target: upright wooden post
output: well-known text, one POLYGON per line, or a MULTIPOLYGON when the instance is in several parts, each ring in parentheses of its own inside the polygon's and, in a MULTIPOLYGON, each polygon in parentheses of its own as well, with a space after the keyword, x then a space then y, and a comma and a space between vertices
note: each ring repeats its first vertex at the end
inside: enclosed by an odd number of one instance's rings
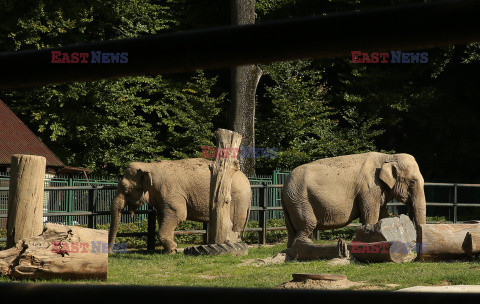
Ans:
POLYGON ((241 142, 242 136, 235 132, 224 129, 219 129, 215 132, 217 140, 217 153, 214 160, 211 165, 210 204, 210 216, 208 234, 208 244, 221 244, 229 242, 234 243, 239 241, 239 236, 233 232, 233 224, 230 217, 231 191, 231 184, 234 173, 239 170, 239 164, 237 159, 237 155, 241 142))
POLYGON ((46 162, 45 157, 40 156, 16 154, 12 156, 9 189, 8 211, 7 224, 7 248, 13 247, 17 241, 30 237, 37 236, 41 234, 43 230, 43 218, 44 182, 45 178, 46 162))

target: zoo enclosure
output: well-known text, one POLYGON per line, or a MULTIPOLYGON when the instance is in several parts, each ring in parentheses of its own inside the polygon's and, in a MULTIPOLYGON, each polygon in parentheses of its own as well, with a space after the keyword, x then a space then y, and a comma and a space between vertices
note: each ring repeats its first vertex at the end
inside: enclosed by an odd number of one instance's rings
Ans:
MULTIPOLYGON (((45 182, 44 209, 44 222, 51 222, 72 225, 84 225, 90 228, 96 228, 100 225, 110 223, 109 205, 116 191, 116 181, 75 179, 47 178, 45 182)), ((246 232, 258 232, 258 243, 263 244, 267 243, 267 232, 287 229, 283 225, 279 227, 268 226, 268 219, 283 219, 283 213, 281 205, 281 189, 289 172, 274 171, 272 176, 249 178, 252 189, 252 204, 249 216, 250 220, 258 221, 258 227, 246 228, 246 232)), ((448 222, 459 223, 459 208, 471 208, 480 207, 480 203, 466 203, 467 199, 459 200, 462 190, 480 190, 480 184, 440 183, 425 183, 425 191, 427 199, 427 215, 431 215, 436 211, 445 214, 445 209, 448 209, 448 222), (439 192, 431 191, 440 188, 444 190, 439 192), (434 200, 440 196, 444 196, 444 199, 434 200)), ((132 218, 124 209, 121 221, 125 223, 136 223, 147 220, 147 232, 118 233, 118 237, 147 237, 147 248, 153 250, 155 246, 156 212, 150 207, 143 205, 132 218)), ((8 200, 8 177, 3 175, 0 179, 0 220, 3 226, 6 222, 6 208, 8 200)), ((392 213, 407 213, 399 209, 407 207, 402 203, 394 201, 387 204, 392 213)), ((175 235, 184 234, 206 234, 207 224, 201 230, 175 231, 175 235)), ((480 198, 480 191, 471 194, 466 197, 480 198)), ((359 223, 353 223, 348 226, 355 226, 359 223)), ((475 214, 473 211, 467 214, 475 214)))

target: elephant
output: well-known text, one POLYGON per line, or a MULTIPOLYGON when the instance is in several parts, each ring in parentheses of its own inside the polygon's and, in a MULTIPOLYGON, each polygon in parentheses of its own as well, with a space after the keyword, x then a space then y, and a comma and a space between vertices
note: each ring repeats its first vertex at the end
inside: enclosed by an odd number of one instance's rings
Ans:
MULTIPOLYGON (((176 251, 177 244, 174 240, 174 231, 178 224, 186 220, 208 223, 209 219, 209 208, 211 172, 209 166, 213 161, 203 158, 192 158, 179 160, 163 160, 151 163, 137 162, 130 163, 124 172, 123 178, 118 183, 116 193, 110 206, 111 222, 109 232, 109 247, 111 252, 114 244, 120 221, 122 209, 126 206, 131 213, 136 209, 146 203, 150 205, 156 210, 159 227, 157 234, 160 242, 164 249, 164 252, 171 253, 176 251)), ((231 186, 231 195, 230 218, 233 224, 233 231, 238 237, 246 223, 251 202, 252 194, 249 180, 241 171, 237 171, 233 174, 231 186)))
POLYGON ((282 208, 284 212, 288 236, 287 249, 298 243, 313 243, 308 237, 314 229, 321 230, 328 230, 346 226, 358 217, 363 225, 377 223, 379 219, 388 217, 387 203, 394 198, 400 202, 405 203, 417 227, 426 223, 426 201, 424 191, 424 180, 414 156, 407 154, 386 154, 375 152, 347 155, 322 159, 296 167, 288 176, 282 190, 282 208))

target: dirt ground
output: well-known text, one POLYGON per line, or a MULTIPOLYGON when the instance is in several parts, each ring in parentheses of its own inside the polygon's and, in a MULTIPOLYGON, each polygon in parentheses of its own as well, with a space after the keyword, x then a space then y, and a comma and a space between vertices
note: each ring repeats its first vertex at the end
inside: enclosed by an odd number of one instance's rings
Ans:
POLYGON ((393 284, 388 284, 385 286, 378 286, 369 284, 365 282, 354 282, 347 279, 337 280, 314 280, 309 279, 302 281, 297 281, 293 280, 282 284, 276 287, 282 289, 305 289, 328 290, 343 290, 347 289, 356 290, 386 290, 394 288, 399 285, 393 284))

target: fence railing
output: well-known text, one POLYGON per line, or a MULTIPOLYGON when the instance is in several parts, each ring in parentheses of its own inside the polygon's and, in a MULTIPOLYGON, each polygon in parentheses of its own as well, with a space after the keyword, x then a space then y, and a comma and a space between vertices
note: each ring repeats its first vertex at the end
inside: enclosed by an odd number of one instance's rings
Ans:
MULTIPOLYGON (((72 210, 44 212, 44 218, 49 222, 59 222, 65 224, 71 223, 67 218, 84 218, 78 222, 96 230, 99 224, 98 217, 107 217, 107 222, 109 222, 110 213, 106 204, 99 204, 102 191, 103 192, 116 190, 116 186, 111 185, 101 186, 91 185, 89 186, 75 186, 45 187, 45 193, 54 191, 68 193, 73 193, 75 197, 87 202, 83 208, 84 210, 72 210)), ((273 184, 263 181, 261 184, 251 184, 253 195, 257 201, 257 205, 252 205, 250 211, 253 214, 258 213, 258 227, 254 228, 246 228, 245 232, 258 232, 258 240, 259 244, 267 244, 267 231, 286 230, 286 226, 276 227, 268 227, 267 222, 269 216, 269 212, 283 212, 282 207, 276 205, 272 198, 276 199, 276 197, 271 195, 272 191, 276 192, 284 186, 281 184, 273 184)), ((458 203, 458 189, 463 187, 468 188, 480 188, 480 184, 444 183, 425 183, 425 187, 448 187, 454 189, 453 201, 449 203, 441 202, 427 202, 427 207, 448 207, 453 209, 453 223, 458 223, 458 208, 463 207, 480 207, 480 203, 458 203)), ((152 251, 155 247, 156 213, 151 207, 143 206, 143 208, 134 212, 138 220, 141 216, 147 218, 147 232, 118 233, 117 237, 147 237, 147 249, 152 251)), ((207 233, 208 225, 204 225, 202 230, 175 231, 175 235, 186 234, 203 234, 205 238, 207 233)), ((387 206, 404 206, 404 203, 394 202, 389 202, 387 206)), ((0 187, 0 193, 8 191, 8 187, 0 187)), ((0 219, 6 219, 8 214, 0 214, 0 219)), ((125 210, 121 214, 129 217, 129 212, 125 210)), ((360 224, 351 224, 348 226, 354 226, 360 224)), ((5 241, 5 239, 0 239, 0 241, 5 241)))

